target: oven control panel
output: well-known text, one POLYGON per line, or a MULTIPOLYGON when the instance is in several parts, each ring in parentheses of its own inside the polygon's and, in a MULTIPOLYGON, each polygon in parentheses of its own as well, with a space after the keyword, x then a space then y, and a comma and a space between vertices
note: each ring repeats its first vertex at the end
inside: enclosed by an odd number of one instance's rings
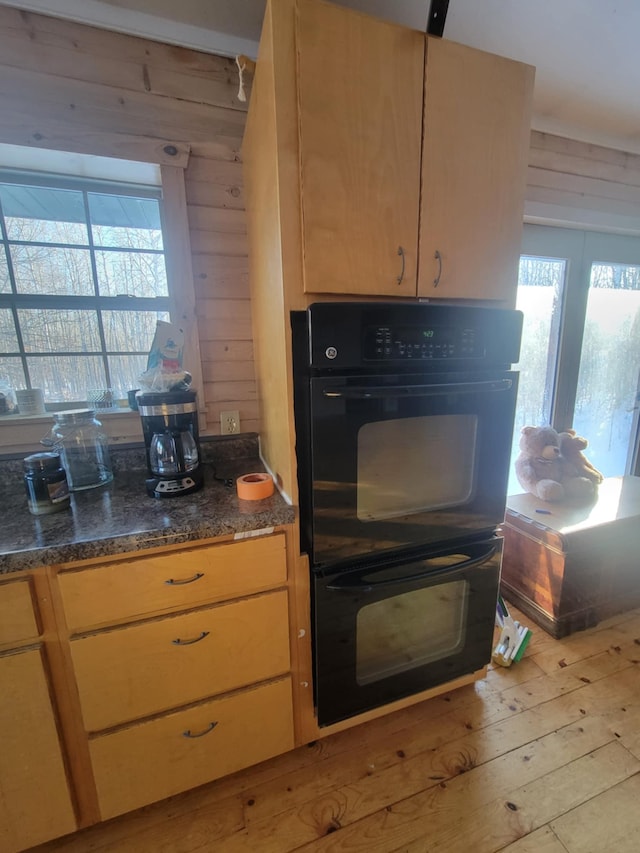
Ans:
POLYGON ((363 355, 366 360, 373 361, 463 359, 476 359, 485 357, 485 350, 478 329, 435 325, 433 326, 370 326, 366 328, 363 344, 363 355))

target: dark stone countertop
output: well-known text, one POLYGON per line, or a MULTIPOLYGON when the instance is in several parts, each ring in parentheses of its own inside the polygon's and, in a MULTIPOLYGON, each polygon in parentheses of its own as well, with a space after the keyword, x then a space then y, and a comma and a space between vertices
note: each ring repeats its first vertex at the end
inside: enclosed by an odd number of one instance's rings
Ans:
POLYGON ((114 478, 111 484, 71 494, 71 508, 51 515, 33 516, 28 510, 20 460, 0 461, 3 485, 0 491, 0 516, 3 520, 0 536, 0 575, 45 565, 93 558, 232 534, 239 534, 292 523, 296 512, 275 490, 273 497, 258 501, 244 501, 237 497, 235 479, 244 474, 265 469, 258 456, 257 436, 248 434, 231 441, 223 439, 202 442, 205 485, 199 492, 175 498, 155 499, 146 495, 143 450, 111 448, 114 478), (233 479, 233 486, 224 485, 222 479, 233 479))

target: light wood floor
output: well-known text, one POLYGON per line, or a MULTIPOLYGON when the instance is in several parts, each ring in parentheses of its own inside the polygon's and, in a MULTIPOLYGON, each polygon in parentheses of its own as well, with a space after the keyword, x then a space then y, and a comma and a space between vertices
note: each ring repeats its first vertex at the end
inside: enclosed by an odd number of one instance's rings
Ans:
POLYGON ((484 681, 323 740, 217 782, 38 848, 39 853, 86 853, 90 851, 129 851, 133 853, 247 853, 287 853, 292 850, 399 853, 508 851, 514 853, 636 853, 640 848, 640 610, 636 610, 557 642, 537 627, 523 659, 509 669, 492 668, 484 681))

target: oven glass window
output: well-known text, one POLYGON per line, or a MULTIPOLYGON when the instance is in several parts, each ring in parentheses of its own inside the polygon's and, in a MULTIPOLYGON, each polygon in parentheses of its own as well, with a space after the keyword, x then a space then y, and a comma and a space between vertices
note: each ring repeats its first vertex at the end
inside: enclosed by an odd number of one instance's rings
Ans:
POLYGON ((472 498, 474 490, 478 418, 472 414, 452 414, 376 421, 365 424, 358 432, 357 516, 360 521, 371 521, 466 504, 472 498))
POLYGON ((362 607, 357 614, 356 641, 356 682, 362 686, 407 671, 460 652, 464 644, 468 599, 468 582, 463 579, 419 589, 387 598, 362 607))

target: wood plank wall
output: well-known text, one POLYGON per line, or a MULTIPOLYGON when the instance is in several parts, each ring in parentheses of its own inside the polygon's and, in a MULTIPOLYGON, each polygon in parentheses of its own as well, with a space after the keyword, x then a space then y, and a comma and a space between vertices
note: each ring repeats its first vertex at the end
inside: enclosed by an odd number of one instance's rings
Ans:
POLYGON ((240 149, 248 105, 237 100, 237 68, 233 60, 0 6, 0 142, 180 165, 188 160, 185 181, 208 433, 218 433, 220 410, 239 410, 242 432, 259 430, 253 358, 246 235, 240 149), (165 154, 167 144, 176 148, 176 155, 165 154))
POLYGON ((546 221, 552 224, 570 224, 587 228, 631 234, 640 234, 640 155, 589 144, 561 137, 533 131, 531 137, 525 211, 527 221, 546 221))
MULTIPOLYGON (((162 164, 188 157, 185 179, 208 432, 219 433, 219 412, 225 409, 239 409, 242 431, 260 431, 254 370, 241 152, 247 105, 237 100, 238 78, 233 60, 0 6, 0 142, 145 160, 151 155, 162 164), (163 151, 169 143, 178 149, 173 159, 163 151)), ((527 218, 614 229, 627 233, 640 233, 640 156, 533 131, 527 183, 527 218)))

